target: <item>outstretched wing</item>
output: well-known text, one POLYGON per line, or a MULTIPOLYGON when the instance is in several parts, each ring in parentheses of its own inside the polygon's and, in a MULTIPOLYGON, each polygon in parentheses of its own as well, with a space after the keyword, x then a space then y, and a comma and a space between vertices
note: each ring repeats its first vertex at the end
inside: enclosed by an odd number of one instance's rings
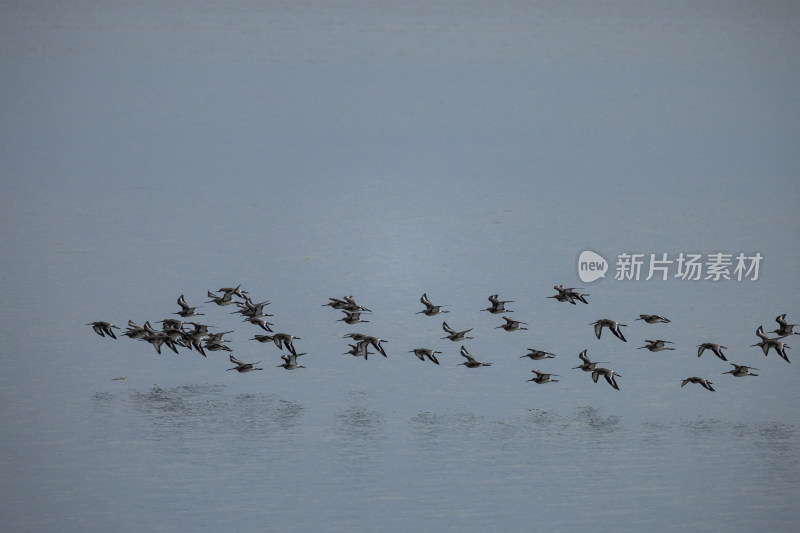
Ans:
POLYGON ((465 358, 469 361, 475 361, 474 357, 469 354, 469 353, 465 347, 466 346, 462 346, 460 350, 460 352, 461 356, 465 358))

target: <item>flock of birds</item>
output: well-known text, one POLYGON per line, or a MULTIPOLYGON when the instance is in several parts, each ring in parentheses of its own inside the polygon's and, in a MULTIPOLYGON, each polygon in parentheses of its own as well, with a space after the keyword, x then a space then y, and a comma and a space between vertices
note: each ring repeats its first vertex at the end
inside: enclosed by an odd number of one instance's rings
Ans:
MULTIPOLYGON (((150 343, 159 355, 165 347, 177 354, 180 348, 196 351, 205 357, 208 351, 229 351, 229 361, 236 366, 226 369, 244 373, 264 369, 257 366, 261 361, 251 363, 242 361, 234 356, 225 336, 233 331, 210 332, 208 325, 195 321, 181 320, 205 315, 187 303, 182 294, 177 300, 180 310, 174 313, 181 318, 160 319, 161 329, 154 328, 149 321, 140 326, 129 319, 126 331, 120 335, 150 343)), ((233 305, 239 308, 231 314, 240 314, 245 321, 265 331, 249 339, 262 343, 273 343, 279 350, 288 352, 280 356, 283 363, 276 366, 289 370, 304 368, 297 360, 306 353, 298 353, 293 343, 301 337, 272 330, 265 308, 270 301, 254 302, 246 291, 237 286, 222 288, 215 292, 208 291, 209 302, 223 307, 233 305)), ((777 335, 770 338, 760 325, 755 332, 760 341, 750 347, 761 347, 765 357, 772 350, 788 363, 786 337, 800 333, 793 329, 799 325, 786 322, 786 314, 776 317, 778 328, 769 332, 777 335)), ((376 353, 388 357, 383 345, 387 340, 361 333, 350 332, 343 337, 352 341, 344 355, 367 358, 376 353)), ((344 316, 338 320, 350 325, 369 322, 361 317, 373 311, 355 302, 351 295, 340 298, 331 298, 323 305, 342 312, 344 316)), ((615 390, 620 390, 617 380, 621 375, 615 371, 598 365, 608 362, 590 361, 586 348, 577 355, 582 364, 574 368, 590 374, 595 384, 601 376, 615 390)), ((504 322, 494 328, 508 331, 527 330, 527 323, 513 319, 506 314, 514 312, 506 307, 513 300, 500 300, 498 293, 488 297, 490 305, 481 311, 502 315, 504 322)), ((560 302, 575 305, 579 302, 588 305, 588 294, 579 292, 580 288, 565 288, 561 285, 555 285, 556 294, 548 297, 560 302)), ((628 342, 621 330, 628 325, 604 317, 592 323, 596 337, 600 340, 604 327, 622 342, 628 342)), ((473 328, 462 330, 452 328, 445 320, 441 326, 446 335, 440 339, 461 342, 474 338, 469 335, 473 328)), ((107 320, 88 323, 99 336, 117 339, 114 329, 122 329, 107 320)), ((430 316, 448 313, 447 305, 434 305, 425 294, 419 299, 425 308, 415 313, 430 316)), ((723 361, 728 362, 723 350, 728 348, 717 343, 707 342, 697 345, 699 358, 707 350, 723 361)), ((408 351, 422 361, 428 360, 436 365, 440 365, 437 355, 442 351, 420 347, 408 351)), ((668 345, 675 343, 662 339, 645 339, 645 345, 637 348, 656 352, 676 349, 668 345)), ((492 363, 478 361, 462 343, 459 354, 466 360, 460 364, 468 368, 489 367, 492 363)), ((755 367, 730 363, 733 368, 724 373, 736 377, 757 376, 755 367)), ((527 380, 538 384, 558 382, 559 375, 532 369, 534 376, 527 380)), ((537 361, 555 358, 556 354, 528 347, 528 352, 520 357, 537 361)), ((714 391, 713 382, 707 378, 692 376, 682 380, 681 387, 689 383, 698 384, 710 391, 714 391)), ((669 323, 669 319, 660 315, 641 314, 638 319, 648 324, 669 323)))

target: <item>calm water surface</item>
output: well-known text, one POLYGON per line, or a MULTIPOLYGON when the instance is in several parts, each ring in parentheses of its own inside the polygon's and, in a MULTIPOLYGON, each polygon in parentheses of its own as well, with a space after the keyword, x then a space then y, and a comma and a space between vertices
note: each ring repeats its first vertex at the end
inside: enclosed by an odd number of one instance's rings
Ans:
POLYGON ((772 2, 760 8, 689 2, 657 8, 620 4, 540 2, 499 8, 478 2, 381 8, 369 3, 288 5, 239 2, 232 6, 99 6, 88 2, 48 8, 11 3, 0 8, 1 116, 0 273, 2 277, 0 408, 0 527, 5 531, 450 531, 611 530, 795 531, 800 523, 800 391, 796 367, 753 346, 758 324, 770 331, 778 314, 800 323, 797 194, 799 127, 796 101, 799 12, 792 3, 772 2), (619 252, 763 254, 758 281, 615 281, 612 275, 587 287, 590 304, 572 306, 547 299, 556 283, 579 287, 575 260, 588 247, 612 261, 619 252), (205 313, 201 320, 228 334, 234 355, 265 370, 238 375, 223 352, 158 354, 145 342, 98 337, 86 324, 94 320, 154 322, 174 315, 180 293, 205 313), (304 370, 278 369, 279 350, 250 340, 259 330, 207 301, 206 291, 241 283, 256 301, 269 300, 275 330, 295 334, 304 370), (388 357, 352 358, 343 335, 356 330, 384 338, 388 357), (371 310, 366 323, 347 327, 324 302, 349 293, 371 310), (513 301, 513 316, 530 324, 528 331, 502 332, 500 316, 480 312, 493 292, 513 301), (574 368, 582 350, 620 373, 620 392, 574 368), (460 367, 459 344, 443 340, 442 319, 457 329, 473 328, 467 349, 491 368, 460 367), (698 359, 695 346, 708 340, 724 344, 729 361, 759 367, 758 378, 721 375, 731 367, 708 352, 698 359), (605 316, 625 322, 626 344, 607 333, 597 340, 589 323, 605 316), (451 312, 435 317, 416 314, 422 292, 451 312), (654 337, 672 340, 676 349, 654 354, 637 348, 654 337), (441 350, 439 367, 407 353, 418 346, 441 350), (532 368, 559 374, 557 384, 529 384, 532 368), (519 358, 529 346, 558 354, 545 362, 519 358), (716 392, 680 382, 693 374, 713 380, 716 392), (635 320, 639 313, 664 314, 672 323, 649 325, 635 320))

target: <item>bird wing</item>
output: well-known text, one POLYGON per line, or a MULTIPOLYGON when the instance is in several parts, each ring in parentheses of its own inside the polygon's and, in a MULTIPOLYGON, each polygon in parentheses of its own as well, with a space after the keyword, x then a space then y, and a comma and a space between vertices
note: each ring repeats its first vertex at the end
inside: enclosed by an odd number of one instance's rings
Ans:
POLYGON ((726 357, 724 355, 721 350, 721 347, 716 347, 711 351, 718 357, 723 361, 727 361, 726 357))
POLYGON ((474 357, 469 354, 469 353, 463 345, 460 350, 460 354, 465 358, 470 361, 475 361, 474 357))
POLYGON ((375 347, 378 352, 385 357, 388 357, 384 349, 381 345, 382 339, 373 338, 370 342, 373 347, 375 347))

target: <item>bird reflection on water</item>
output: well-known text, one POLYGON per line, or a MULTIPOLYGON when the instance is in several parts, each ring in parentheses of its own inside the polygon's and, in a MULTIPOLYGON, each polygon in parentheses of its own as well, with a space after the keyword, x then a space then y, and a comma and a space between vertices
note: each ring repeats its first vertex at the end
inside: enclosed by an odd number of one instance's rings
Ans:
POLYGON ((235 438, 270 438, 275 431, 286 431, 296 427, 304 410, 303 405, 295 401, 285 400, 274 394, 239 394, 231 396, 226 393, 226 387, 221 385, 185 385, 171 388, 154 387, 146 390, 132 390, 127 398, 152 432, 151 437, 156 440, 166 440, 182 437, 192 433, 205 434, 228 434, 235 438))
POLYGON ((365 439, 371 440, 381 436, 385 427, 385 421, 384 416, 381 412, 367 406, 367 393, 359 391, 354 391, 349 394, 348 406, 342 408, 335 416, 336 424, 334 430, 338 438, 352 441, 359 441, 365 439))

